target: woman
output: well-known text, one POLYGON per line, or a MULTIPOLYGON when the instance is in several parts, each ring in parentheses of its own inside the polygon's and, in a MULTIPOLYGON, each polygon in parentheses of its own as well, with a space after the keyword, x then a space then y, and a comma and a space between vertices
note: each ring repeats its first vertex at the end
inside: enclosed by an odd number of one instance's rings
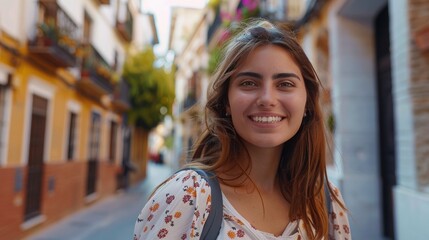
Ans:
MULTIPOLYGON (((324 184, 326 180, 325 135, 321 109, 319 105, 319 81, 311 64, 290 31, 283 30, 264 20, 256 20, 234 36, 226 46, 209 90, 205 116, 207 129, 196 144, 189 166, 214 172, 220 184, 223 198, 223 218, 221 230, 217 239, 351 239, 345 207, 338 189, 330 185, 333 212, 328 216, 325 204, 324 184)), ((135 229, 134 239, 198 239, 210 211, 211 191, 209 184, 193 170, 184 170, 175 174, 156 190, 140 214, 135 229)))

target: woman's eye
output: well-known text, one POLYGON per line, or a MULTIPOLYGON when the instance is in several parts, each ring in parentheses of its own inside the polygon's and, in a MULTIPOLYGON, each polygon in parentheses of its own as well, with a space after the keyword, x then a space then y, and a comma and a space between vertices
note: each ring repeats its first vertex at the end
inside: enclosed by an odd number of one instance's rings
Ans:
POLYGON ((282 87, 293 87, 294 85, 294 84, 288 81, 284 82, 279 83, 279 85, 277 86, 282 87))
POLYGON ((255 82, 251 81, 243 81, 243 82, 239 84, 242 86, 256 86, 255 82))

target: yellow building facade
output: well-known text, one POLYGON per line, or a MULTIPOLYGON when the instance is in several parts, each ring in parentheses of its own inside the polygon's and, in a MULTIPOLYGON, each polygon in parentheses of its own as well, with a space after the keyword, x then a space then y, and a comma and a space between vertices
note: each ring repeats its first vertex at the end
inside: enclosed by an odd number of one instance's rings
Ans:
POLYGON ((134 26, 132 21, 139 12, 135 1, 70 1, 39 0, 28 4, 21 1, 0 1, 2 8, 0 12, 0 210, 0 235, 6 239, 19 239, 33 233, 67 215, 113 193, 122 186, 120 177, 122 172, 124 146, 132 157, 139 146, 131 147, 130 139, 125 147, 123 129, 126 125, 122 117, 129 107, 127 100, 127 85, 120 76, 122 65, 132 44, 134 26))

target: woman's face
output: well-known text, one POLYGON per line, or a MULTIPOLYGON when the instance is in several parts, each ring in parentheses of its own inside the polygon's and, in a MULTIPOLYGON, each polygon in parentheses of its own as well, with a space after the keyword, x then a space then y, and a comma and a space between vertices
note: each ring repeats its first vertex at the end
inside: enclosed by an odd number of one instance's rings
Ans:
POLYGON ((248 144, 262 148, 269 148, 278 147, 293 137, 300 127, 304 115, 307 95, 304 80, 300 70, 287 51, 280 47, 275 45, 265 45, 257 48, 253 50, 239 67, 231 79, 228 92, 229 105, 227 107, 227 112, 231 115, 233 126, 240 137, 248 144))

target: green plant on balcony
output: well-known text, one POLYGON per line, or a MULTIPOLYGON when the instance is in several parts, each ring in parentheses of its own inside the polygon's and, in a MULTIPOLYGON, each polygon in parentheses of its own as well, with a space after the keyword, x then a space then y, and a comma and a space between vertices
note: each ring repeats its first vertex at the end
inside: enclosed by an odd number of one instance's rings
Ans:
POLYGON ((48 18, 47 20, 43 22, 38 25, 38 38, 43 40, 43 44, 47 45, 51 45, 54 43, 58 42, 58 41, 60 34, 53 18, 48 18))
POLYGON ((74 39, 69 36, 70 35, 64 34, 60 34, 58 42, 59 45, 65 48, 71 53, 76 54, 78 46, 78 42, 74 39))
POLYGON ((71 33, 65 31, 58 28, 54 19, 55 18, 48 18, 43 22, 38 25, 38 34, 37 39, 39 43, 45 46, 51 46, 55 44, 67 50, 69 53, 74 54, 76 53, 78 46, 78 42, 71 37, 71 33))
POLYGON ((120 75, 108 66, 107 63, 104 63, 103 60, 97 58, 94 53, 93 50, 92 51, 90 47, 80 47, 78 51, 78 53, 79 57, 83 58, 82 76, 87 77, 88 77, 91 71, 103 78, 114 84, 118 83, 120 78, 120 75))

